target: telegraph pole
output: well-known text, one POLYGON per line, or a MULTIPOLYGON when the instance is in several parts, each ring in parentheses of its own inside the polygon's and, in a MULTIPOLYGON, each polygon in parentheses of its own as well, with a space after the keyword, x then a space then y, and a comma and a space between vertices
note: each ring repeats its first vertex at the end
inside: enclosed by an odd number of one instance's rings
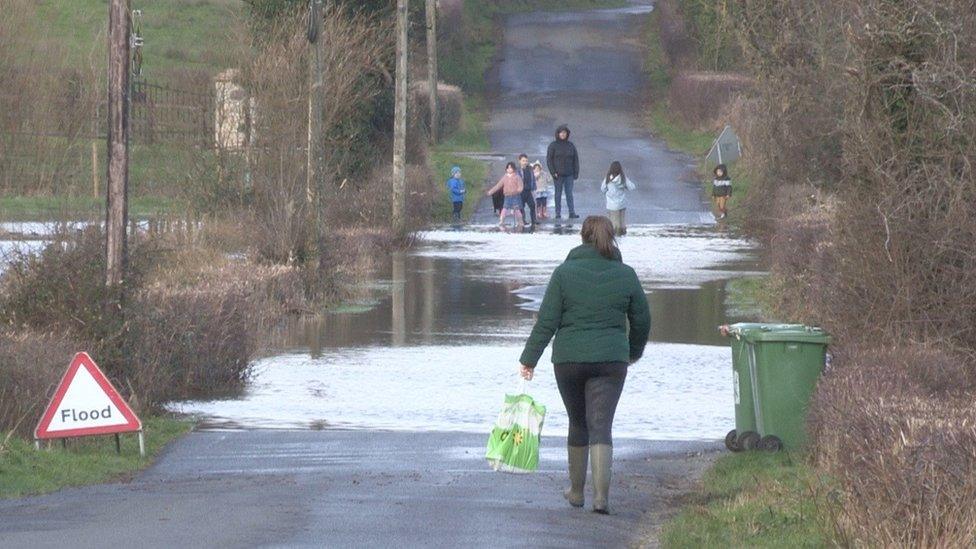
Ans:
POLYGON ((394 232, 398 235, 402 235, 405 231, 406 165, 405 157, 406 153, 406 118, 407 98, 408 14, 408 0, 397 0, 396 29, 397 38, 396 43, 395 102, 395 111, 393 157, 392 222, 394 232))
POLYGON ((308 39, 311 47, 309 59, 308 135, 307 142, 307 171, 306 192, 307 206, 310 216, 309 223, 314 229, 314 245, 317 250, 320 272, 325 266, 324 214, 322 208, 324 189, 323 135, 324 81, 324 68, 323 64, 325 41, 322 35, 323 25, 322 0, 310 0, 309 9, 308 39))
POLYGON ((109 18, 108 99, 108 140, 106 230, 106 286, 111 289, 109 307, 121 306, 121 289, 124 281, 127 256, 126 232, 127 224, 127 201, 129 166, 128 140, 129 136, 128 113, 130 68, 130 13, 128 0, 111 0, 109 18))
POLYGON ((437 0, 426 0, 427 44, 428 75, 430 124, 430 142, 436 144, 438 140, 439 126, 438 99, 437 87, 438 77, 437 42, 437 0))

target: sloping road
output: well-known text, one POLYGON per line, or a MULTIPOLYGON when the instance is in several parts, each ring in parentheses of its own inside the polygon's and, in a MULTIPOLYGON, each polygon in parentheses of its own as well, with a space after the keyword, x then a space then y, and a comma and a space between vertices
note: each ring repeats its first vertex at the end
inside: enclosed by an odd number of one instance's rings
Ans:
MULTIPOLYGON (((612 160, 620 160, 626 173, 639 186, 628 199, 627 220, 629 224, 709 224, 715 222, 700 183, 694 179, 695 161, 683 154, 670 151, 645 128, 642 110, 646 97, 641 34, 651 3, 637 1, 632 8, 581 13, 551 13, 514 16, 507 20, 502 58, 491 83, 494 91, 489 127, 490 141, 496 154, 506 159, 493 165, 494 177, 502 175, 504 163, 522 152, 545 163, 545 153, 558 125, 568 123, 581 158, 581 175, 575 186, 577 213, 582 216, 605 213, 604 198, 598 187, 612 160)), ((490 201, 481 201, 473 221, 485 224, 493 219, 490 201)))

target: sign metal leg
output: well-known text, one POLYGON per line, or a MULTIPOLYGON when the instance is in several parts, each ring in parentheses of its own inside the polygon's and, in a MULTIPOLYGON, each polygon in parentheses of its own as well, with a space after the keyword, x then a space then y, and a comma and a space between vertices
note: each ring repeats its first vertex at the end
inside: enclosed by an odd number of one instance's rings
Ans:
POLYGON ((144 433, 141 429, 138 433, 139 448, 140 452, 140 456, 145 457, 145 446, 144 433))
POLYGON ((115 445, 117 453, 117 454, 121 454, 121 448, 120 435, 116 432, 114 436, 115 441, 115 445))

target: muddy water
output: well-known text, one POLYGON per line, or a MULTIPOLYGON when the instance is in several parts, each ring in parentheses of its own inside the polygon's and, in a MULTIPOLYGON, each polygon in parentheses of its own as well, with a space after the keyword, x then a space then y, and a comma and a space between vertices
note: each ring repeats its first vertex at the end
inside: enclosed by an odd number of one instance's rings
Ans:
MULTIPOLYGON (((276 351, 255 364, 253 380, 239 399, 174 403, 173 410, 199 415, 209 427, 260 428, 363 428, 487 432, 505 392, 517 389, 516 362, 534 319, 549 273, 579 241, 575 234, 509 234, 481 226, 469 231, 436 230, 423 234, 421 243, 411 252, 394 256, 384 277, 371 283, 375 301, 355 310, 291 322, 276 335, 276 351)), ((617 436, 666 440, 714 439, 723 435, 732 421, 728 348, 714 329, 718 324, 737 319, 727 316, 725 281, 755 269, 751 244, 724 236, 711 227, 635 227, 621 242, 622 253, 645 284, 655 323, 645 359, 632 367, 614 426, 617 436)), ((551 409, 544 434, 564 437, 566 422, 546 354, 539 375, 527 389, 551 409)))

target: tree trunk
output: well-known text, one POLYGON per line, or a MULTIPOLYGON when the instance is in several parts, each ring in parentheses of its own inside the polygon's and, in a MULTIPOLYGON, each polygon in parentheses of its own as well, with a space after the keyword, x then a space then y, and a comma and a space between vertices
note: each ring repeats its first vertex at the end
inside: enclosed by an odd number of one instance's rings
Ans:
MULTIPOLYGON (((309 58, 309 80, 307 162, 307 179, 306 186, 307 196, 308 226, 312 227, 313 237, 318 259, 318 269, 320 277, 325 275, 327 248, 325 239, 323 203, 325 188, 323 112, 325 102, 324 71, 323 63, 325 42, 322 32, 322 21, 321 0, 313 0, 309 14, 309 36, 311 50, 309 58)), ((321 278, 320 283, 324 284, 325 280, 321 278)))
POLYGON ((394 145, 393 155, 392 224, 394 232, 399 236, 405 234, 406 162, 406 137, 408 49, 407 33, 408 19, 408 0, 397 0, 396 48, 395 99, 394 145))
POLYGON ((426 0, 427 40, 429 103, 430 142, 436 144, 439 137, 439 120, 437 87, 438 77, 437 44, 437 0, 426 0))
POLYGON ((111 0, 109 18, 108 103, 108 144, 106 230, 106 285, 111 289, 109 306, 121 306, 121 291, 125 276, 127 248, 126 237, 127 218, 128 148, 129 126, 128 122, 130 38, 129 0, 111 0))

